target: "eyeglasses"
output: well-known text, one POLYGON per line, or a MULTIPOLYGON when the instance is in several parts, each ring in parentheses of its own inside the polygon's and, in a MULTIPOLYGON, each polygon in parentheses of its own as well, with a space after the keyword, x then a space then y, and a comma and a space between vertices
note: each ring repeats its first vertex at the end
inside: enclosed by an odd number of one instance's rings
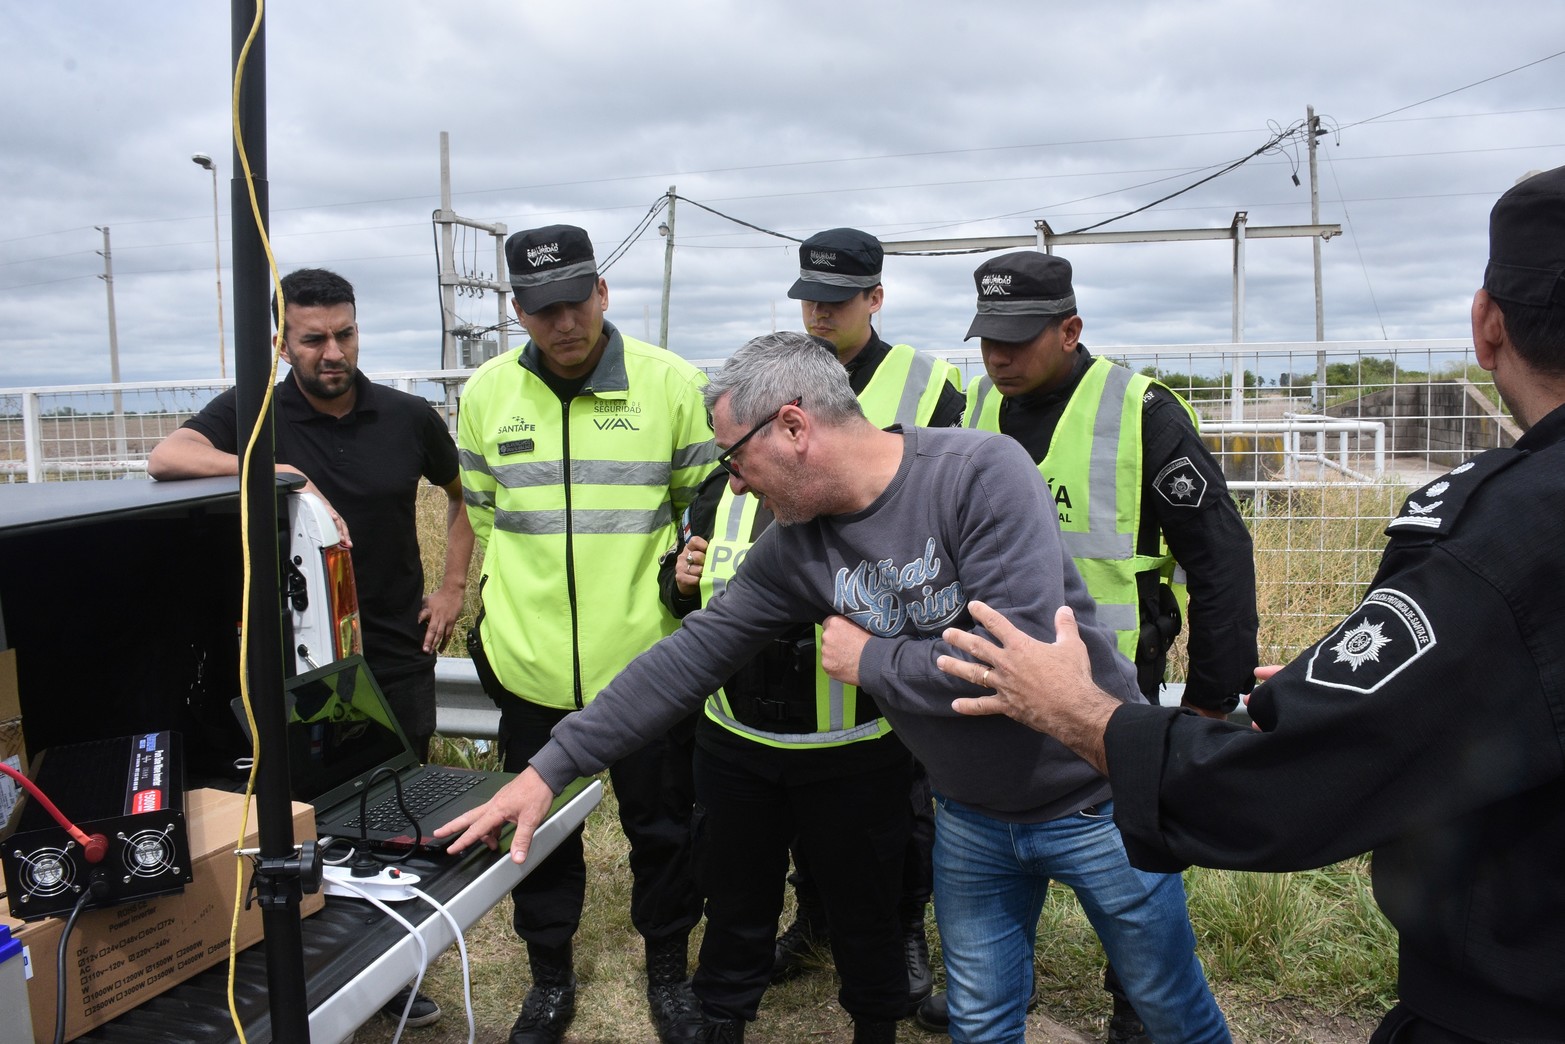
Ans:
POLYGON ((802 397, 795 397, 755 425, 743 436, 718 456, 717 463, 734 475, 743 478, 742 473, 733 460, 734 456, 744 445, 764 428, 778 418, 782 408, 789 406, 799 407, 802 403, 802 397))

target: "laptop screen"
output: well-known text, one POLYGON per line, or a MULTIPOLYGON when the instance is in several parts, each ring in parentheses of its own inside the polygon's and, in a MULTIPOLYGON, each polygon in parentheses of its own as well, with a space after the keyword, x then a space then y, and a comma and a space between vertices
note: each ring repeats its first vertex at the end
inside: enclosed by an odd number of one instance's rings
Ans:
POLYGON ((419 764, 361 656, 354 656, 288 680, 287 728, 291 786, 294 798, 327 809, 359 793, 372 772, 383 765, 398 769, 419 764))

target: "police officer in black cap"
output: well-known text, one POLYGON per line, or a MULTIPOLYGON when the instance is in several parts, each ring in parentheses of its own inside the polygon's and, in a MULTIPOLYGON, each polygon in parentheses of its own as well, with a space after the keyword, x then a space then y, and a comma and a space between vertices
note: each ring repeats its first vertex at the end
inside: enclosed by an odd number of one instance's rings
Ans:
POLYGON ((946 637, 978 662, 948 658, 941 668, 970 679, 984 672, 998 695, 956 703, 968 713, 1005 713, 1057 737, 1109 776, 1116 799, 1116 818, 1133 864, 1163 873, 1197 865, 1276 872, 1321 866, 1371 849, 1375 897, 1399 933, 1399 1000, 1371 1039, 1372 1044, 1452 1044, 1560 1041, 1565 1030, 1565 549, 1565 166, 1528 177, 1503 194, 1491 212, 1489 264, 1470 311, 1475 355, 1524 434, 1510 447, 1485 451, 1413 493, 1385 531, 1389 539, 1378 572, 1358 607, 1322 640, 1255 689, 1247 706, 1260 732, 1147 706, 1111 705, 1080 673, 1085 656, 1068 609, 1056 619, 1057 641, 1028 641, 989 608, 971 605, 975 619, 1004 645, 949 631, 946 637))
MULTIPOLYGON (((883 308, 883 247, 876 237, 854 228, 832 228, 807 238, 799 247, 799 275, 788 291, 788 297, 800 301, 805 330, 831 343, 849 373, 850 384, 871 422, 883 428, 891 425, 941 427, 960 425, 965 404, 956 367, 905 344, 889 345, 874 330, 872 319, 883 308)), ((924 769, 916 763, 912 796, 913 830, 905 862, 900 910, 908 975, 910 1008, 922 1002, 932 991, 925 930, 926 912, 932 889, 930 855, 934 834, 932 798, 924 769)), ((801 854, 795 852, 795 882, 798 915, 777 940, 773 981, 783 981, 807 970, 815 953, 827 946, 829 934, 820 897, 801 854)))
MULTIPOLYGON (((1252 539, 1230 496, 1221 469, 1196 432, 1196 414, 1181 397, 1157 381, 1093 355, 1079 342, 1082 330, 1069 261, 1054 255, 1022 250, 990 259, 976 269, 977 311, 966 338, 979 337, 986 375, 969 383, 966 425, 1011 435, 1026 447, 1053 491, 1063 539, 1098 606, 1099 618, 1115 627, 1121 652, 1136 664, 1142 693, 1157 705, 1169 648, 1184 623, 1188 625, 1189 669, 1182 703, 1198 713, 1223 718, 1251 687, 1257 660, 1257 618, 1252 539)), ((1143 1038, 1140 1021, 1109 966, 1104 981, 1115 1002, 1108 1038, 1113 1043, 1143 1038)), ((919 1022, 929 1028, 945 1028, 944 996, 936 995, 918 1008, 919 1022)))

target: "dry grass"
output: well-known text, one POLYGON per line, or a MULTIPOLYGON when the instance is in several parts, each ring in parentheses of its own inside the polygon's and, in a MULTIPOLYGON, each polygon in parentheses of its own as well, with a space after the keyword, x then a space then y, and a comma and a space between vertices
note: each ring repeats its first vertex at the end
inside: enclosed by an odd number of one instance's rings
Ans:
MULTIPOLYGON (((1237 1041, 1342 1043, 1366 1039, 1395 990, 1395 938, 1370 897, 1366 860, 1352 860, 1324 870, 1284 875, 1243 874, 1199 869, 1186 872, 1186 883, 1200 954, 1237 1041)), ((1387 490, 1328 490, 1278 494, 1247 512, 1255 535, 1264 658, 1283 660, 1311 644, 1356 603, 1379 558, 1384 522, 1395 510, 1401 494, 1387 490)), ((577 940, 580 1007, 567 1041, 579 1044, 653 1040, 645 1005, 642 943, 629 924, 629 856, 608 794, 587 824, 586 842, 590 867, 586 915, 577 940)), ((1102 1040, 1109 1004, 1101 987, 1102 951, 1068 888, 1054 888, 1041 920, 1036 958, 1042 1002, 1027 1035, 1032 1042, 1102 1040)), ((525 954, 510 928, 510 903, 504 902, 468 932, 479 1042, 504 1042, 528 984, 525 954)), ((770 990, 746 1038, 759 1044, 806 1041, 845 1044, 852 1037, 847 1018, 835 1002, 836 982, 828 967, 770 990)), ((431 1029, 408 1031, 404 1039, 424 1044, 453 1044, 466 1039, 458 961, 453 949, 432 968, 426 990, 446 1007, 446 1019, 431 1029)), ((431 489, 420 505, 426 576, 436 584, 443 564, 444 497, 431 489)), ((390 1041, 394 1024, 377 1018, 358 1032, 362 1044, 390 1041)), ((466 616, 457 632, 463 634, 475 608, 479 559, 475 555, 466 616)), ((936 1041, 908 1020, 898 1028, 901 1042, 936 1041)), ((460 743, 443 748, 451 760, 471 760, 472 747, 460 743)), ((938 936, 930 924, 930 941, 940 978, 938 936)))

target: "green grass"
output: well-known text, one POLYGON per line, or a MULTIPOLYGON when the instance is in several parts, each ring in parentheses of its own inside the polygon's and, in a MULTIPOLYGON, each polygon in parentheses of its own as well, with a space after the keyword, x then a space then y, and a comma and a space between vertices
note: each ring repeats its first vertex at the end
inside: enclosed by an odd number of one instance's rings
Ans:
MULTIPOLYGON (((1319 870, 1289 874, 1253 874, 1192 868, 1184 874, 1199 955, 1238 1042, 1342 1042, 1365 1039, 1395 994, 1395 934, 1377 910, 1370 894, 1367 859, 1359 858, 1319 870)), ((1247 508, 1256 544, 1263 656, 1282 661, 1308 646, 1356 603, 1378 560, 1384 523, 1400 504, 1401 492, 1389 487, 1382 490, 1331 490, 1273 494, 1262 510, 1247 508)), ((646 1012, 641 942, 629 923, 629 855, 608 794, 586 825, 589 886, 584 922, 577 938, 580 1010, 568 1038, 573 1044, 653 1040, 646 1012)), ((1029 1041, 1067 1041, 1053 1022, 1100 1040, 1110 1007, 1101 985, 1102 951, 1071 891, 1055 885, 1040 920, 1035 960, 1041 997, 1040 1011, 1030 1022, 1029 1041)), ((505 901, 469 931, 480 1042, 504 1042, 527 987, 525 954, 510 928, 510 903, 505 901)), ((747 1038, 753 1044, 811 1042, 847 1044, 852 1030, 835 999, 836 981, 828 967, 769 990, 747 1038)), ((404 1036, 419 1044, 442 1044, 466 1040, 457 957, 452 950, 433 969, 427 990, 447 1008, 441 1025, 404 1036)), ((443 496, 432 490, 420 505, 426 578, 438 583, 443 549, 443 496)), ((435 760, 493 766, 494 755, 465 740, 436 738, 435 760)), ((377 1018, 357 1034, 361 1044, 391 1040, 392 1024, 377 1018)), ((477 561, 458 635, 464 634, 476 608, 477 561)), ((936 1041, 906 1021, 899 1028, 898 1041, 936 1041)), ((929 934, 940 982, 938 938, 931 919, 929 934)), ((455 640, 445 655, 464 655, 465 649, 455 640)))

